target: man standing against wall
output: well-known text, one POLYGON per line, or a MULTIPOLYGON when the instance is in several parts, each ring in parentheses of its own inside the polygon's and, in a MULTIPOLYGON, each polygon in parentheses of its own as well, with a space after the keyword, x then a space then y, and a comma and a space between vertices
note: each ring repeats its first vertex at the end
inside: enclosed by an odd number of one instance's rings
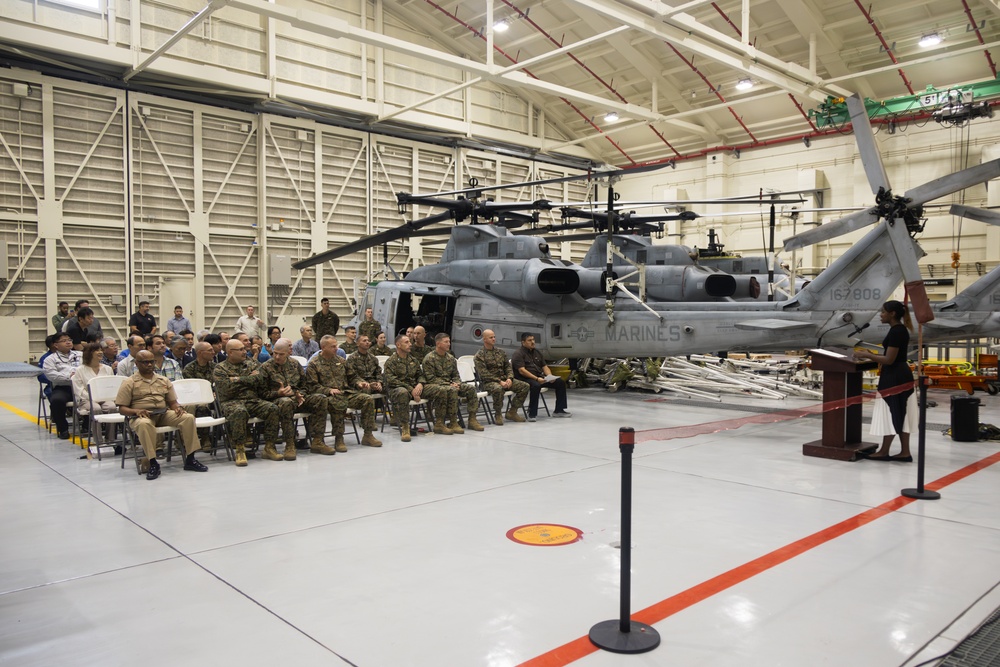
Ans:
POLYGON ((330 302, 328 298, 324 297, 321 301, 321 310, 314 314, 312 318, 312 327, 316 337, 320 339, 325 335, 330 335, 335 336, 338 332, 340 323, 338 314, 330 310, 330 302))
POLYGON ((144 300, 139 302, 139 307, 137 312, 132 314, 129 323, 131 333, 146 336, 156 333, 158 329, 155 318, 149 314, 150 306, 150 301, 144 300))
POLYGON ((58 311, 51 319, 55 332, 62 332, 62 325, 69 316, 69 304, 65 300, 58 303, 58 311))
POLYGON ((265 334, 265 329, 264 322, 255 316, 255 308, 252 306, 246 306, 246 315, 239 318, 236 323, 234 333, 244 332, 252 339, 253 336, 259 336, 263 338, 265 334))
POLYGON ((186 330, 191 330, 192 328, 190 320, 183 315, 183 310, 182 306, 178 305, 174 307, 174 317, 168 320, 167 325, 167 330, 179 335, 186 330))

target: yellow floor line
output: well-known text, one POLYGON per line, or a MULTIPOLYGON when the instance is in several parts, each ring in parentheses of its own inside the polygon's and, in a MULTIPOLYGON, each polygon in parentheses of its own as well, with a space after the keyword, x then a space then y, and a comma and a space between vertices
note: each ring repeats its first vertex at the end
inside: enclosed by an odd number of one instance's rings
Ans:
MULTIPOLYGON (((0 401, 0 406, 18 416, 44 429, 45 428, 43 420, 5 402, 0 401)), ((80 437, 71 437, 69 441, 83 449, 87 449, 88 458, 90 458, 90 453, 85 440, 80 437)), ((51 427, 48 432, 52 434, 51 427)))

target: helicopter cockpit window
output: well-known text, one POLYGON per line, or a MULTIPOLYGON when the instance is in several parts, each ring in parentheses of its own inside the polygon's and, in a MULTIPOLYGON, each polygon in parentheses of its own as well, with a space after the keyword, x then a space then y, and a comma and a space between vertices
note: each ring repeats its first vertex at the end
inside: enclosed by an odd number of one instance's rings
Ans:
POLYGON ((495 241, 488 244, 488 258, 495 258, 499 256, 499 243, 495 241))

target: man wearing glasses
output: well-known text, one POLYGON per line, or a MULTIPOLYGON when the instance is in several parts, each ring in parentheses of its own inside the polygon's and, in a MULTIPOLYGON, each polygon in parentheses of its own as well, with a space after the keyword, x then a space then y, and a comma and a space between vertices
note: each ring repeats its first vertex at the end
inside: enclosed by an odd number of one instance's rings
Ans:
POLYGON ((161 470, 156 458, 156 428, 162 426, 179 427, 186 454, 183 470, 203 472, 208 468, 195 459, 194 452, 200 448, 196 432, 194 415, 189 414, 179 405, 171 380, 155 373, 153 352, 142 350, 136 354, 135 361, 137 372, 131 376, 121 385, 115 400, 121 414, 133 418, 130 424, 141 445, 148 463, 147 480, 155 480, 160 474, 161 470))

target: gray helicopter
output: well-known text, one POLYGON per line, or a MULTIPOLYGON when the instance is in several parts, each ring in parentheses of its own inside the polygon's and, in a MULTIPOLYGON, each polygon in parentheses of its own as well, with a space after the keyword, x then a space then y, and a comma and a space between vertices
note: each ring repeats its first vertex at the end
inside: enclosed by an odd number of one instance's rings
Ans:
POLYGON ((368 286, 359 306, 359 312, 372 308, 376 319, 395 332, 420 323, 430 333, 449 332, 455 354, 472 354, 481 347, 484 330, 495 330, 500 346, 515 347, 523 333, 534 334, 538 348, 550 358, 648 355, 665 356, 725 350, 777 350, 808 347, 823 343, 846 344, 858 328, 853 324, 867 322, 903 279, 885 225, 880 225, 835 262, 793 299, 768 303, 710 303, 641 301, 615 293, 608 308, 604 271, 552 258, 544 238, 513 235, 501 226, 476 224, 454 227, 440 262, 412 270, 404 280, 386 280, 368 286))
MULTIPOLYGON (((538 211, 553 208, 546 200, 505 204, 481 200, 482 191, 513 186, 495 186, 424 196, 397 193, 398 204, 418 203, 445 208, 444 212, 330 250, 293 264, 297 270, 401 238, 426 233, 425 227, 449 219, 459 223, 471 218, 471 224, 454 226, 440 262, 415 269, 402 280, 385 280, 368 286, 359 304, 359 313, 371 307, 377 320, 394 332, 419 323, 431 333, 449 332, 455 354, 471 354, 481 347, 483 330, 494 329, 500 346, 515 347, 523 333, 533 333, 539 349, 549 357, 667 356, 706 352, 780 350, 850 343, 905 278, 921 322, 933 320, 919 277, 918 258, 924 254, 912 237, 921 230, 922 204, 1000 175, 1000 159, 928 183, 898 197, 889 192, 884 172, 872 182, 881 182, 875 207, 786 240, 786 250, 875 223, 876 227, 792 298, 770 302, 717 302, 665 301, 647 293, 645 299, 633 294, 617 276, 611 261, 603 269, 552 258, 546 239, 513 234, 507 227, 538 221, 538 211), (481 220, 495 219, 503 224, 481 224, 481 220), (457 194, 455 201, 441 198, 457 194)), ((864 163, 881 165, 866 114, 854 122, 864 163)), ((619 233, 610 186, 607 235, 612 239, 619 233)), ((602 173, 611 182, 626 171, 602 173)))

